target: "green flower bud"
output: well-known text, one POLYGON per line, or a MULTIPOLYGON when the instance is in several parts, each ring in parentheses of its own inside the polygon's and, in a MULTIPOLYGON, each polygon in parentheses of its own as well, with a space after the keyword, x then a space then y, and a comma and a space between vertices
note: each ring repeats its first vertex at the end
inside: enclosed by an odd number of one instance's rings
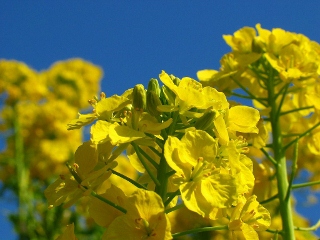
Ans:
POLYGON ((159 116, 160 114, 161 113, 157 110, 157 106, 162 105, 158 95, 153 91, 148 91, 147 94, 147 111, 153 116, 159 116))
POLYGON ((201 117, 195 122, 194 127, 200 130, 207 130, 211 128, 213 128, 214 124, 213 122, 215 118, 216 114, 216 112, 212 110, 209 110, 201 117))
POLYGON ((265 46, 263 45, 265 45, 261 40, 255 39, 252 42, 252 52, 259 53, 263 53, 265 46))
POLYGON ((181 80, 178 78, 172 75, 170 75, 170 77, 175 85, 178 86, 179 86, 181 80))
POLYGON ((169 105, 174 105, 175 103, 175 98, 176 96, 174 92, 164 85, 162 87, 162 92, 161 92, 167 101, 169 105))
POLYGON ((152 78, 152 80, 151 78, 148 84, 148 90, 146 91, 150 92, 151 91, 155 92, 158 97, 160 96, 160 94, 161 90, 157 79, 152 78))
POLYGON ((146 92, 143 85, 142 84, 138 84, 134 87, 133 92, 133 105, 134 109, 139 110, 145 110, 146 108, 146 92))

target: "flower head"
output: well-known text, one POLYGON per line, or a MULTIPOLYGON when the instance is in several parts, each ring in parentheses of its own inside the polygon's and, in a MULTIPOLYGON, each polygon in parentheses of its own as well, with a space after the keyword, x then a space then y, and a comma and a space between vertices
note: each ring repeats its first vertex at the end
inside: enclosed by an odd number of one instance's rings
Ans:
POLYGON ((198 130, 193 131, 188 131, 181 140, 175 137, 169 136, 164 148, 164 153, 169 166, 176 171, 173 182, 178 185, 180 190, 182 199, 187 207, 191 210, 196 212, 203 216, 214 218, 212 211, 216 208, 225 208, 231 205, 237 198, 238 194, 235 179, 231 174, 220 173, 219 164, 216 159, 218 148, 218 142, 204 131, 198 130))

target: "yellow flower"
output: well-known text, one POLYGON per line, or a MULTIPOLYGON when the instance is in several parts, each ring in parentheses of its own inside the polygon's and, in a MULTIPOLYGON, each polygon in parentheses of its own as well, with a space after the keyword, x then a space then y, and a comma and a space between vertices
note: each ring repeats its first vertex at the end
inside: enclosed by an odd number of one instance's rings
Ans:
POLYGON ((228 108, 229 105, 224 94, 211 87, 202 87, 201 83, 200 83, 193 79, 188 77, 182 78, 178 86, 174 84, 171 78, 166 72, 162 71, 162 72, 159 76, 160 80, 176 95, 175 100, 175 106, 165 106, 167 105, 158 106, 158 110, 163 111, 175 111, 179 110, 179 113, 191 117, 195 116, 200 117, 201 115, 194 112, 189 112, 190 109, 195 107, 204 110, 210 108, 217 110, 228 108))
POLYGON ((237 139, 237 133, 258 133, 259 129, 257 128, 257 124, 260 118, 259 111, 253 108, 245 106, 235 106, 228 109, 221 111, 221 113, 216 115, 217 116, 214 121, 215 131, 216 134, 219 139, 219 143, 222 145, 228 145, 230 139, 237 139))
POLYGON ((227 95, 229 91, 238 88, 238 86, 233 79, 241 79, 241 83, 246 86, 250 83, 250 79, 245 77, 248 71, 248 66, 252 63, 256 62, 261 56, 261 53, 251 52, 249 53, 231 52, 224 55, 223 56, 220 61, 221 66, 219 71, 208 69, 201 70, 197 72, 197 76, 201 83, 205 86, 210 86, 222 91, 227 95))
POLYGON ((164 147, 164 152, 166 160, 170 167, 176 171, 173 182, 178 185, 180 190, 182 199, 187 208, 205 217, 215 218, 215 213, 214 208, 223 208, 230 207, 233 202, 237 199, 238 195, 235 179, 232 175, 228 174, 220 173, 219 164, 216 158, 218 150, 218 142, 208 134, 206 132, 200 130, 188 131, 181 140, 175 137, 169 136, 164 147))
MULTIPOLYGON (((79 147, 75 153, 75 160, 74 169, 71 168, 72 174, 64 175, 60 175, 60 178, 59 178, 47 188, 44 192, 50 206, 50 207, 57 206, 63 203, 65 203, 64 207, 69 207, 75 203, 80 197, 90 194, 90 190, 94 190, 110 177, 111 173, 108 169, 114 167, 111 165, 105 165, 103 161, 99 161, 99 158, 105 158, 101 155, 108 155, 109 151, 106 153, 99 152, 96 146, 89 141, 84 143, 79 147)), ((106 144, 103 146, 106 147, 106 144)))
POLYGON ((171 118, 164 122, 158 122, 156 118, 151 116, 149 113, 137 111, 133 109, 131 113, 126 114, 120 123, 116 122, 112 123, 105 121, 100 120, 95 123, 91 128, 92 141, 98 144, 107 141, 111 141, 112 145, 117 145, 127 143, 141 139, 145 138, 151 140, 151 139, 147 137, 145 133, 156 134, 154 135, 160 134, 161 130, 167 128, 172 122, 171 118))
POLYGON ((52 65, 50 69, 42 73, 43 77, 46 79, 51 90, 53 95, 51 97, 55 99, 64 99, 70 104, 79 108, 84 108, 88 106, 88 100, 95 96, 99 89, 99 83, 101 79, 103 74, 101 68, 92 64, 81 59, 71 59, 66 61, 59 61, 52 65))
POLYGON ((164 206, 160 197, 155 192, 139 189, 127 199, 127 206, 126 204, 127 213, 116 218, 109 226, 101 239, 109 240, 138 239, 167 240, 172 239, 171 232, 171 226, 169 220, 167 216, 164 212, 164 206))
POLYGON ((0 94, 6 91, 7 95, 6 103, 12 104, 18 101, 24 100, 33 101, 38 101, 47 95, 48 90, 45 85, 46 84, 43 78, 41 78, 37 72, 30 68, 25 64, 21 62, 16 61, 0 60, 0 94))
POLYGON ((228 35, 223 35, 223 37, 227 44, 231 47, 233 51, 237 52, 246 53, 252 52, 253 41, 256 35, 256 32, 254 28, 248 27, 244 27, 234 33, 234 36, 228 35))
POLYGON ((120 111, 124 109, 127 105, 131 103, 130 96, 133 90, 127 90, 122 96, 114 95, 110 97, 106 98, 104 93, 101 93, 101 98, 98 102, 94 99, 90 101, 94 108, 92 113, 84 114, 79 114, 79 118, 71 121, 68 125, 68 130, 77 129, 81 128, 81 127, 91 123, 97 119, 106 121, 111 122, 116 120, 121 121, 118 119, 114 119, 116 114, 120 111))
POLYGON ((288 82, 296 80, 304 80, 310 78, 317 79, 317 73, 318 65, 313 60, 315 59, 308 59, 304 52, 297 46, 292 44, 281 49, 278 57, 270 53, 265 54, 266 59, 268 60, 272 67, 278 71, 280 75, 280 77, 284 82, 288 82))
POLYGON ((230 217, 229 228, 232 231, 234 239, 238 239, 236 235, 239 235, 245 239, 250 240, 257 240, 259 239, 258 235, 255 231, 264 231, 270 226, 271 222, 270 214, 267 209, 266 209, 256 201, 256 196, 254 195, 250 197, 245 201, 243 198, 233 210, 230 217))
POLYGON ((253 164, 250 158, 241 153, 247 149, 247 143, 240 136, 237 140, 231 140, 227 146, 222 146, 219 150, 220 154, 216 157, 218 158, 219 156, 221 164, 220 166, 221 172, 225 172, 231 174, 236 180, 238 194, 245 194, 249 192, 253 188, 254 184, 254 176, 252 172, 253 170, 253 164))
POLYGON ((294 41, 296 36, 292 33, 279 28, 275 28, 270 31, 261 27, 261 24, 256 24, 256 28, 258 32, 259 36, 257 37, 256 38, 257 44, 261 47, 264 52, 268 52, 278 56, 282 48, 288 45, 294 41))

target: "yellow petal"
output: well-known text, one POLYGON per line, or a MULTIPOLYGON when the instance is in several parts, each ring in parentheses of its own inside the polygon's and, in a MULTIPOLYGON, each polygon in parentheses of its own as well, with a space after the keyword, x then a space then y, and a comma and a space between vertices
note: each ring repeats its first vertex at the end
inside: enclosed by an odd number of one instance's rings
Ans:
POLYGON ((256 126, 260 118, 260 116, 259 111, 253 108, 245 106, 236 106, 229 109, 229 117, 228 115, 229 126, 230 130, 245 133, 258 133, 258 129, 256 126))
POLYGON ((110 128, 112 125, 112 123, 106 121, 100 120, 99 120, 92 126, 91 127, 91 132, 90 130, 91 136, 92 143, 99 144, 106 142, 110 140, 109 135, 110 128))
POLYGON ((73 223, 69 225, 68 224, 65 230, 62 235, 61 235, 55 240, 77 240, 77 239, 74 233, 74 225, 73 223))
MULTIPOLYGON (((88 210, 90 215, 98 225, 105 227, 108 227, 115 218, 119 216, 123 215, 123 213, 100 200, 92 197, 90 200, 89 205, 89 210, 88 210)), ((105 198, 122 207, 125 208, 125 202, 127 198, 121 189, 113 185, 111 185, 111 187, 103 194, 101 194, 101 197, 105 198)))

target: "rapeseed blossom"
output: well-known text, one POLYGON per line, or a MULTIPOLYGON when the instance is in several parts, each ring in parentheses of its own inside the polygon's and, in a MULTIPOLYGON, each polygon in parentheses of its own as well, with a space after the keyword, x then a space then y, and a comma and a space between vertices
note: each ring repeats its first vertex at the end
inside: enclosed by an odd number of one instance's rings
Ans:
POLYGON ((262 206, 256 200, 256 196, 253 195, 246 200, 242 199, 233 210, 230 217, 230 221, 228 225, 230 231, 232 231, 232 235, 234 239, 238 239, 238 237, 242 237, 247 240, 257 240, 259 239, 258 235, 255 231, 264 231, 270 226, 271 222, 270 213, 262 206))
POLYGON ((204 217, 208 217, 215 218, 213 212, 215 208, 225 208, 230 206, 237 198, 238 194, 235 179, 231 174, 221 173, 219 163, 215 160, 218 153, 218 142, 208 134, 206 132, 199 130, 188 131, 180 141, 178 138, 169 136, 164 148, 164 153, 169 166, 176 171, 173 182, 178 185, 180 190, 182 199, 187 207, 187 208, 198 213, 204 217))
POLYGON ((171 232, 171 226, 168 218, 164 212, 164 206, 160 197, 154 192, 145 190, 139 189, 128 198, 126 205, 127 209, 127 213, 116 218, 109 226, 101 239, 110 240, 115 240, 126 239, 130 240, 139 239, 166 240, 172 239, 171 232))

